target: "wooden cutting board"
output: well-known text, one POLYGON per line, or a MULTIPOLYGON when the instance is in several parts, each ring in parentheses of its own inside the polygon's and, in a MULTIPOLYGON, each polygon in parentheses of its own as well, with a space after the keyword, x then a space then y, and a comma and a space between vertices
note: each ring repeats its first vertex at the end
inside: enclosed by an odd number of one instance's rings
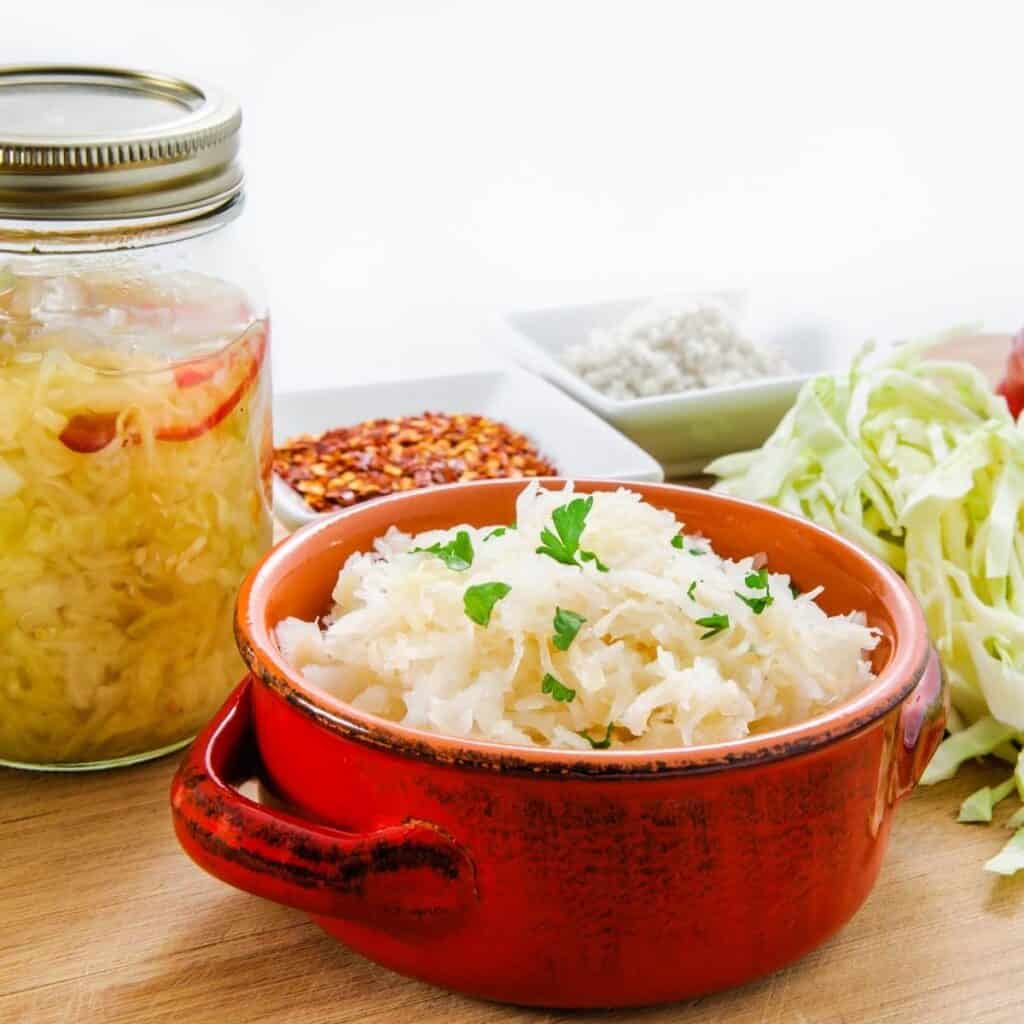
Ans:
MULTIPOLYGON (((1003 780, 1005 767, 974 764, 951 783, 915 792, 897 811, 889 853, 876 889, 861 912, 837 937, 793 967, 738 990, 685 1003, 639 1011, 577 1014, 526 1010, 477 1002, 396 976, 337 945, 300 914, 232 890, 202 873, 180 851, 171 831, 167 793, 176 757, 129 769, 77 776, 0 772, 0 1024, 330 1024, 401 1021, 410 1024, 539 1024, 588 1021, 699 1024, 896 1024, 1007 1024, 1024 1021, 1024 875, 1008 880, 982 872, 982 864, 1008 839, 1002 812, 993 826, 962 826, 954 821, 960 800, 981 785, 1003 780)), ((946 354, 970 358, 995 376, 1005 355, 1005 338, 985 338, 953 342, 946 354)))

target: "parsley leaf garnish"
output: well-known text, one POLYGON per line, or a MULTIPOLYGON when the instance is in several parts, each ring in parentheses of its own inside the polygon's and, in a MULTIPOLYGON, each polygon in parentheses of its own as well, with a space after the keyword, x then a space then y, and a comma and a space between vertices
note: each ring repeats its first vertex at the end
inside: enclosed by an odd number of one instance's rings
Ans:
POLYGON ((575 690, 564 685, 555 677, 549 673, 546 673, 543 678, 541 688, 543 693, 548 694, 556 701, 570 703, 577 695, 575 690))
POLYGON ((693 579, 690 584, 686 591, 687 595, 691 600, 695 599, 694 594, 698 581, 693 579))
POLYGON ((537 553, 544 554, 564 564, 574 565, 580 538, 585 527, 587 517, 593 505, 593 495, 585 499, 577 498, 553 510, 552 519, 556 533, 552 532, 546 528, 541 531, 542 546, 537 549, 537 553))
POLYGON ((585 617, 570 610, 560 608, 556 606, 556 610, 553 622, 554 634, 552 641, 555 647, 562 651, 567 651, 582 625, 586 621, 585 617))
POLYGON ((484 538, 485 542, 493 538, 503 536, 510 530, 516 530, 516 525, 507 526, 502 526, 498 527, 489 532, 484 538))
POLYGON ((466 616, 477 624, 486 627, 489 623, 494 606, 510 592, 511 587, 503 582, 491 582, 471 586, 464 592, 464 608, 466 616))
POLYGON ((598 570, 604 572, 609 571, 596 554, 579 548, 579 542, 594 500, 592 495, 585 499, 576 498, 568 503, 553 510, 552 517, 555 533, 545 527, 541 532, 540 537, 542 545, 536 549, 536 553, 546 555, 563 564, 575 565, 590 561, 594 563, 598 570))
POLYGON ((580 562, 593 562, 600 572, 606 572, 610 571, 608 566, 603 563, 595 553, 587 550, 581 550, 579 553, 580 562))
POLYGON ((794 599, 800 596, 802 592, 794 583, 790 582, 789 585, 789 589, 794 599))
POLYGON ((760 589, 767 590, 769 585, 767 570, 763 568, 745 575, 744 584, 751 589, 760 589))
POLYGON ((728 628, 730 624, 728 615, 716 612, 704 617, 696 619, 696 624, 707 628, 707 632, 701 635, 700 639, 704 640, 714 636, 728 628))
POLYGON ((439 541, 425 548, 411 548, 409 553, 428 553, 433 554, 441 558, 447 567, 455 571, 464 571, 472 565, 474 552, 468 531, 458 531, 455 539, 442 546, 439 541))
POLYGON ((736 591, 736 595, 758 616, 775 601, 768 588, 769 583, 767 570, 763 568, 745 575, 744 583, 747 587, 754 590, 763 590, 765 594, 752 597, 748 597, 736 591))
POLYGON ((672 546, 677 549, 683 549, 685 543, 684 538, 682 534, 678 534, 672 538, 671 543, 672 546))
POLYGON ((746 596, 738 592, 735 592, 737 597, 742 601, 757 615, 761 614, 766 608, 774 602, 774 598, 767 591, 763 596, 751 597, 746 596))
POLYGON ((587 740, 592 749, 606 749, 610 747, 611 739, 611 735, 613 724, 609 723, 603 738, 599 740, 595 740, 585 731, 578 732, 578 735, 587 740))
POLYGON ((688 549, 688 553, 693 556, 700 556, 708 553, 704 550, 693 548, 688 549))

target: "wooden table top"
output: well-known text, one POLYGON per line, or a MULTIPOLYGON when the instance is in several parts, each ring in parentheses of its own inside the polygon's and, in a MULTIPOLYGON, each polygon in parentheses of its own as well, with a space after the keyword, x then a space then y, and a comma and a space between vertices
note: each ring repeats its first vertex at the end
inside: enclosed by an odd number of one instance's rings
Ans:
MULTIPOLYGON (((481 1003, 402 978, 362 959, 327 937, 300 913, 237 892, 204 874, 181 853, 171 828, 167 794, 176 756, 133 768, 74 776, 0 771, 0 1024, 329 1024, 406 1021, 416 1024, 495 1024, 603 1021, 757 1024, 886 1024, 1007 1024, 1024 1020, 1024 876, 1007 879, 982 872, 982 865, 1008 838, 999 813, 993 826, 963 826, 954 821, 960 800, 980 785, 1002 780, 1006 769, 973 764, 951 783, 916 791, 897 811, 888 855, 875 891, 853 921, 824 947, 784 971, 740 989, 690 1002, 644 1010, 592 1013, 545 1012, 481 1003)), ((1004 343, 972 346, 970 356, 994 373, 1005 351, 1004 343)))
POLYGON ((951 783, 915 792, 897 811, 889 853, 876 888, 863 909, 837 937, 793 967, 738 990, 674 1006, 599 1014, 548 1013, 480 1003, 396 976, 341 947, 298 912, 265 902, 221 884, 193 865, 179 849, 171 829, 167 793, 176 757, 133 768, 85 776, 0 773, 0 1022, 17 1024, 333 1024, 406 1020, 418 1024, 503 1024, 584 1020, 748 1024, 896 1024, 1008 1024, 1024 1015, 1024 877, 1005 879, 983 872, 981 866, 1010 835, 1001 827, 963 826, 954 821, 959 801, 972 790, 1006 772, 975 765, 951 783))

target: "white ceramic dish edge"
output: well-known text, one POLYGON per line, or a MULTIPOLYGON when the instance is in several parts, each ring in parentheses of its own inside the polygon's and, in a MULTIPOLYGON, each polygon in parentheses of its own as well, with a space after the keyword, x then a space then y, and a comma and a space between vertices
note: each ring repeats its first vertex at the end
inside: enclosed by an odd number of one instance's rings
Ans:
POLYGON ((676 296, 680 299, 706 298, 732 307, 742 328, 778 346, 799 372, 782 377, 768 378, 730 386, 629 400, 614 400, 598 392, 560 362, 556 353, 569 344, 585 339, 592 328, 613 326, 639 306, 652 301, 665 302, 664 297, 650 296, 595 303, 545 307, 509 312, 492 324, 491 337, 499 348, 513 360, 556 384, 634 440, 660 462, 669 477, 698 473, 717 455, 758 446, 775 427, 807 379, 842 365, 836 350, 839 333, 828 324, 796 319, 784 307, 755 309, 762 325, 757 331, 750 328, 749 295, 739 292, 712 291, 676 296))
MULTIPOLYGON (((429 409, 487 414, 527 434, 554 463, 562 476, 599 476, 626 481, 659 482, 665 478, 660 466, 645 451, 585 407, 542 378, 516 367, 505 369, 392 381, 369 385, 275 394, 275 441, 305 433, 313 433, 369 418, 414 415, 429 409)), ((295 529, 333 513, 319 513, 309 508, 301 497, 275 475, 273 479, 274 513, 287 528, 295 529)))

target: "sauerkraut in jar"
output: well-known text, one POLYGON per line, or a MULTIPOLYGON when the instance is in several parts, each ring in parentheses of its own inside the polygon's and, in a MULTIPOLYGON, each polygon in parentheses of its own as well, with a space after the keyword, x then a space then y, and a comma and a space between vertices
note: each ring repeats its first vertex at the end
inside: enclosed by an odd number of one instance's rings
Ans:
POLYGON ((255 316, 239 289, 196 273, 133 274, 130 268, 52 274, 36 267, 20 272, 7 265, 0 274, 0 759, 23 763, 61 764, 106 761, 161 750, 188 738, 211 716, 243 671, 231 630, 234 598, 242 578, 269 545, 270 401, 267 320, 255 316))
POLYGON ((0 435, 0 764, 68 769, 106 766, 149 757, 187 741, 210 717, 245 670, 233 640, 233 608, 239 582, 271 544, 269 320, 244 230, 238 106, 215 89, 156 74, 64 67, 0 68, 0 435))

